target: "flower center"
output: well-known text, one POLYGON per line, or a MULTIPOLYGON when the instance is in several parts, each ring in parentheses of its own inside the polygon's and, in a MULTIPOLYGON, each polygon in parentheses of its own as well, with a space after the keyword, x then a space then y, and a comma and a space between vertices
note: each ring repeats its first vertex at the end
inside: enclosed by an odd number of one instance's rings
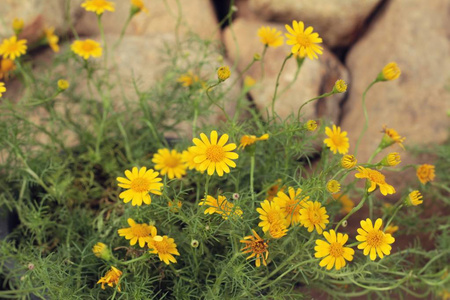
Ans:
POLYGON ((257 254, 260 254, 265 252, 266 250, 266 246, 263 240, 259 240, 251 243, 251 247, 253 252, 257 254))
POLYGON ((135 224, 135 225, 131 227, 131 231, 134 236, 139 237, 144 237, 149 236, 151 231, 150 232, 150 227, 142 225, 143 224, 135 224))
POLYGON ((343 145, 345 141, 342 137, 341 135, 336 134, 332 136, 331 139, 335 145, 335 146, 339 147, 343 145))
POLYGON ((267 220, 269 224, 272 224, 280 220, 280 216, 278 212, 276 211, 271 211, 267 213, 267 220))
POLYGON ((163 240, 158 242, 154 242, 153 244, 156 249, 158 253, 162 254, 166 254, 169 253, 169 248, 170 250, 169 244, 163 238, 163 240))
POLYGON ((298 33, 296 39, 297 37, 297 42, 300 46, 305 47, 305 48, 310 47, 311 43, 308 35, 306 35, 303 33, 298 33))
POLYGON ((19 44, 17 43, 11 43, 8 48, 8 52, 13 53, 19 51, 19 44))
POLYGON ((95 47, 95 45, 91 43, 85 42, 82 45, 82 47, 83 51, 87 52, 91 52, 94 51, 95 47))
POLYGON ((321 217, 319 213, 315 210, 309 212, 309 218, 311 223, 314 224, 319 224, 321 221, 321 217))
POLYGON ((171 168, 175 168, 176 167, 180 164, 180 160, 178 158, 171 155, 165 158, 164 163, 167 167, 171 168))
POLYGON ((225 152, 223 149, 223 147, 216 145, 210 145, 207 149, 206 151, 206 155, 207 159, 213 162, 218 162, 222 161, 225 157, 225 152))
POLYGON ((368 175, 370 176, 368 176, 371 181, 379 184, 380 183, 384 183, 385 181, 385 176, 382 174, 376 171, 371 170, 368 175))
POLYGON ((131 185, 131 189, 136 192, 144 192, 149 190, 150 184, 149 180, 145 178, 140 178, 140 177, 132 180, 131 185))
POLYGON ((383 233, 379 230, 375 231, 376 230, 369 232, 367 236, 367 243, 368 245, 376 248, 380 246, 383 243, 384 237, 383 233))
POLYGON ((330 244, 330 249, 329 251, 331 256, 336 257, 334 258, 341 257, 343 255, 344 251, 343 246, 339 243, 335 242, 330 244))
POLYGON ((91 3, 95 6, 98 7, 103 7, 108 6, 108 3, 104 0, 95 0, 91 3))

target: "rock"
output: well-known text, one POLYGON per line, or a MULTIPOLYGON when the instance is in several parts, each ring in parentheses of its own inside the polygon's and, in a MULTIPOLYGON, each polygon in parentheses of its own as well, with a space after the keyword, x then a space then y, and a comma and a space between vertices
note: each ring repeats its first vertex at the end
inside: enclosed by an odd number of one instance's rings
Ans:
POLYGON ((15 18, 23 19, 25 24, 23 32, 20 37, 28 40, 29 44, 37 41, 43 34, 44 27, 54 26, 56 34, 64 34, 68 32, 70 27, 68 22, 66 19, 66 10, 69 9, 72 20, 81 9, 80 4, 83 1, 79 0, 67 1, 71 6, 70 8, 66 7, 66 1, 56 0, 47 0, 43 1, 39 0, 2 0, 0 7, 0 14, 2 17, 2 22, 0 22, 0 36, 5 37, 12 36, 14 33, 11 26, 14 19, 15 18))
MULTIPOLYGON (((450 3, 445 0, 436 0, 424 2, 420 0, 400 0, 389 2, 386 8, 374 22, 366 34, 350 51, 347 58, 347 64, 353 79, 349 85, 349 96, 345 106, 342 127, 348 130, 352 152, 364 122, 361 96, 368 85, 388 62, 396 61, 403 73, 397 80, 378 83, 367 93, 366 103, 369 119, 369 128, 362 140, 357 157, 359 161, 366 161, 377 146, 382 136, 380 132, 384 124, 396 130, 401 136, 406 137, 405 146, 428 145, 443 143, 448 137, 449 119, 446 113, 450 108, 449 80, 450 76, 450 43, 448 22, 450 3)), ((399 147, 393 146, 389 150, 404 153, 399 147)))
MULTIPOLYGON (((164 1, 144 1, 149 11, 149 13, 141 12, 133 17, 126 31, 126 35, 143 35, 164 33, 168 33, 172 34, 176 32, 177 24, 179 25, 179 34, 182 36, 191 31, 197 34, 202 38, 210 39, 219 37, 219 32, 218 23, 212 3, 208 0, 189 0, 188 2, 172 0, 164 1), (178 19, 178 3, 180 4, 181 18, 178 19)), ((125 23, 129 15, 130 7, 130 1, 125 0, 115 1, 115 12, 105 12, 102 17, 104 25, 105 32, 109 34, 120 34, 125 23)), ((93 12, 83 11, 76 23, 75 28, 80 35, 94 36, 99 34, 97 22, 97 17, 93 12)))
MULTIPOLYGON (((253 14, 266 21, 273 21, 291 24, 293 20, 302 21, 308 26, 313 26, 315 30, 323 39, 325 44, 330 47, 347 46, 356 38, 362 27, 365 21, 381 0, 366 0, 362 1, 358 0, 333 1, 327 0, 248 0, 248 5, 253 14)), ((239 7, 246 8, 241 2, 239 7)))
MULTIPOLYGON (((302 67, 297 80, 289 89, 284 89, 294 80, 297 67, 296 59, 292 58, 288 61, 281 75, 275 107, 276 112, 283 120, 293 112, 296 118, 299 107, 306 101, 331 90, 336 80, 341 79, 348 80, 347 70, 326 48, 324 54, 317 60, 306 59, 302 67)), ((283 32, 285 31, 282 25, 238 19, 232 23, 232 28, 227 28, 224 33, 224 42, 230 59, 236 62, 238 70, 244 70, 252 60, 255 53, 261 54, 264 48, 257 35, 258 29, 262 26, 268 26, 275 27, 283 32), (233 31, 236 38, 236 43, 233 37, 233 31)), ((264 63, 265 75, 261 81, 261 62, 256 63, 245 73, 260 81, 250 92, 251 97, 264 117, 266 108, 270 110, 275 87, 276 79, 284 59, 290 52, 290 47, 286 45, 276 48, 268 48, 265 56, 264 63)), ((345 94, 338 94, 331 97, 317 101, 305 106, 302 111, 304 119, 325 117, 337 123, 340 110, 339 105, 345 94)))

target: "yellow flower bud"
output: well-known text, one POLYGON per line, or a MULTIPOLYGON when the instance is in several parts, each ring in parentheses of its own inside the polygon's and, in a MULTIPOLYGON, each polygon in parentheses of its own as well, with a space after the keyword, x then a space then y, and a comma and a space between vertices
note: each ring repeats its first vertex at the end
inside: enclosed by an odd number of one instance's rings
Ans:
POLYGON ((391 62, 386 65, 379 74, 377 79, 380 81, 389 81, 397 79, 400 76, 401 72, 400 68, 398 66, 395 62, 391 62))
POLYGON ((317 125, 318 126, 316 121, 314 120, 310 120, 306 122, 304 126, 308 131, 315 131, 317 129, 317 125))
POLYGON ((231 73, 231 72, 228 66, 222 66, 217 70, 217 74, 218 78, 220 81, 224 81, 230 77, 231 73))
POLYGON ((256 80, 250 76, 246 76, 244 80, 244 87, 246 88, 250 88, 254 86, 256 82, 256 80))
POLYGON ((381 162, 382 165, 385 166, 395 166, 397 165, 401 162, 399 153, 395 152, 391 153, 389 153, 381 162))
POLYGON ((419 205, 423 203, 423 197, 419 191, 417 190, 415 190, 409 194, 405 199, 405 204, 409 206, 415 206, 419 205))
POLYGON ((336 93, 342 93, 346 92, 347 88, 347 83, 343 80, 341 79, 336 81, 334 86, 333 88, 333 92, 336 93))
POLYGON ((336 180, 333 179, 333 180, 328 181, 327 185, 326 186, 327 190, 332 194, 338 193, 340 190, 340 183, 336 180))
POLYGON ((16 18, 13 20, 12 27, 16 35, 20 34, 22 31, 24 27, 24 21, 25 20, 16 18))
POLYGON ((255 53, 253 57, 254 60, 257 61, 261 60, 261 55, 259 53, 255 53))
POLYGON ((96 243, 92 249, 92 250, 95 255, 96 256, 104 260, 109 261, 111 258, 111 253, 107 245, 103 244, 105 243, 98 242, 97 245, 96 243))
POLYGON ((58 79, 57 86, 58 84, 58 89, 61 91, 63 91, 69 88, 70 85, 68 81, 63 79, 59 80, 58 79))
POLYGON ((357 162, 357 160, 354 155, 344 155, 341 160, 341 166, 346 169, 350 169, 356 166, 357 162))

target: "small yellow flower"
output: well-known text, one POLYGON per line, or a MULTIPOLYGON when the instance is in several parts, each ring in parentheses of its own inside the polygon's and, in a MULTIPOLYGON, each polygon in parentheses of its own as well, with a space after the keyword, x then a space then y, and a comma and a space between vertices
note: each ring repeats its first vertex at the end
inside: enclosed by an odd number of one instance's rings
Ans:
POLYGON ((16 69, 16 67, 13 60, 4 58, 2 59, 0 58, 1 59, 0 66, 0 80, 4 78, 7 80, 9 79, 9 74, 16 69))
POLYGON ((281 37, 282 32, 277 30, 276 28, 272 28, 267 26, 266 27, 262 26, 263 27, 259 28, 257 33, 260 38, 260 40, 264 45, 275 48, 280 46, 283 45, 284 40, 282 35, 281 37))
POLYGON ((423 164, 419 166, 416 171, 416 174, 419 180, 422 184, 426 184, 426 183, 434 180, 435 176, 435 166, 433 165, 427 164, 423 164))
POLYGON ((307 201, 303 208, 300 211, 301 216, 300 217, 300 221, 302 225, 308 229, 308 232, 312 232, 315 228, 318 234, 322 234, 322 233, 326 226, 329 222, 329 217, 327 214, 326 208, 321 206, 322 205, 318 202, 307 201))
POLYGON ((111 253, 107 245, 106 245, 103 243, 99 242, 94 245, 92 250, 94 254, 94 255, 107 261, 109 261, 111 258, 111 253))
POLYGON ((183 87, 188 87, 192 86, 196 83, 200 82, 200 80, 198 76, 196 75, 191 71, 188 72, 180 76, 177 80, 177 82, 181 83, 183 87))
POLYGON ((95 12, 98 15, 102 15, 105 11, 109 11, 114 12, 115 10, 115 3, 105 0, 87 0, 81 4, 81 7, 85 8, 86 12, 87 11, 95 12))
POLYGON ((3 93, 6 92, 5 84, 2 82, 0 82, 0 98, 1 98, 3 93))
POLYGON ((310 120, 305 123, 305 127, 308 131, 312 131, 311 132, 316 130, 318 126, 316 121, 314 120, 310 120))
POLYGON ((161 175, 166 175, 167 173, 169 179, 174 179, 175 177, 179 179, 186 174, 186 166, 182 160, 182 154, 174 149, 170 150, 165 148, 163 149, 159 149, 157 153, 154 154, 152 161, 155 165, 155 169, 161 172, 161 175))
POLYGON ((231 72, 228 66, 221 66, 217 71, 217 75, 219 80, 222 81, 224 81, 230 77, 231 73, 231 72))
POLYGON ((276 183, 268 189, 267 193, 267 197, 265 198, 269 201, 272 201, 279 191, 283 191, 285 190, 285 186, 281 186, 282 184, 282 183, 281 179, 278 179, 276 183))
POLYGON ((124 236, 126 240, 130 240, 130 245, 132 246, 139 242, 139 247, 143 248, 147 242, 148 243, 153 239, 151 238, 157 235, 157 230, 155 226, 149 225, 145 223, 140 224, 136 223, 133 219, 129 218, 126 220, 130 227, 126 228, 119 229, 118 232, 119 236, 124 236))
POLYGON ((322 54, 323 48, 316 44, 321 44, 323 39, 319 37, 318 33, 313 33, 313 27, 310 26, 305 29, 303 28, 305 27, 303 22, 298 22, 294 20, 292 23, 292 28, 288 25, 284 25, 289 34, 285 34, 288 40, 285 42, 289 45, 292 45, 291 53, 298 53, 302 57, 308 56, 309 59, 318 59, 317 54, 322 54))
POLYGON ((341 160, 341 166, 346 169, 350 169, 356 166, 357 162, 357 160, 354 155, 344 155, 341 160))
POLYGON ((388 128, 384 125, 382 132, 384 132, 384 135, 381 142, 379 146, 379 148, 383 149, 395 143, 396 143, 404 149, 403 143, 406 138, 405 137, 401 137, 394 129, 388 128))
POLYGON ((210 135, 210 139, 203 133, 199 134, 201 139, 194 138, 192 142, 196 145, 191 150, 197 154, 194 158, 194 162, 199 165, 199 170, 203 171, 207 170, 208 175, 213 175, 215 171, 219 176, 223 176, 224 173, 230 173, 230 167, 235 168, 236 164, 233 160, 240 156, 236 153, 232 151, 237 148, 235 143, 226 144, 229 138, 228 134, 224 134, 218 139, 217 131, 213 130, 210 135))
POLYGON ((347 91, 347 83, 343 80, 341 79, 336 81, 334 86, 333 88, 333 92, 336 93, 343 93, 347 91))
POLYGON ((326 185, 327 191, 331 193, 331 194, 335 194, 339 192, 341 187, 339 182, 338 181, 333 179, 333 180, 328 181, 326 185))
POLYGON ((283 213, 286 220, 287 226, 294 225, 300 223, 300 210, 309 198, 310 197, 301 197, 302 190, 299 188, 296 190, 290 186, 288 189, 288 195, 281 191, 277 193, 276 197, 273 198, 273 202, 278 205, 283 213))
POLYGON ((111 270, 110 270, 106 273, 104 277, 101 277, 97 284, 101 283, 102 284, 101 287, 104 291, 105 287, 104 285, 106 284, 112 288, 114 283, 117 287, 118 291, 121 291, 120 286, 118 285, 120 277, 122 274, 122 272, 113 266, 111 266, 111 270))
POLYGON ((341 154, 345 154, 348 152, 349 148, 349 140, 347 136, 347 131, 342 131, 341 133, 341 129, 339 126, 333 125, 332 129, 328 127, 325 128, 325 132, 328 137, 328 138, 324 140, 324 142, 330 149, 335 155, 337 151, 341 154))
POLYGON ((68 81, 63 79, 59 79, 57 83, 58 87, 59 90, 63 91, 69 88, 70 85, 68 81))
POLYGON ((397 230, 398 232, 399 226, 395 225, 390 225, 386 227, 384 231, 385 233, 392 234, 396 232, 397 230))
POLYGON ((368 189, 368 192, 372 192, 376 189, 377 185, 380 187, 380 192, 385 196, 388 194, 393 194, 396 192, 393 186, 390 185, 385 182, 385 176, 381 173, 378 171, 367 168, 360 166, 358 169, 359 173, 355 174, 355 177, 360 179, 365 178, 367 179, 370 185, 368 189))
POLYGON ((261 204, 261 208, 256 209, 260 216, 261 222, 257 225, 262 228, 263 232, 269 231, 270 227, 274 225, 280 228, 280 223, 286 227, 287 222, 284 216, 284 213, 278 205, 274 201, 270 202, 268 200, 264 200, 261 204))
POLYGON ((12 36, 12 37, 8 39, 4 39, 1 45, 0 46, 0 55, 2 55, 4 59, 9 59, 14 60, 22 55, 26 54, 27 46, 27 41, 23 39, 18 41, 16 36, 12 36))
POLYGON ((145 6, 144 2, 141 0, 131 0, 131 14, 133 15, 138 13, 142 11, 143 12, 147 13, 149 12, 147 8, 145 6))
POLYGON ((194 152, 193 151, 194 146, 190 146, 192 147, 188 147, 188 149, 183 151, 182 154, 182 162, 186 165, 184 166, 190 170, 195 169, 198 171, 199 164, 195 163, 194 158, 196 157, 196 153, 194 152))
POLYGON ((269 254, 268 247, 268 243, 270 242, 263 239, 257 234, 255 230, 252 230, 253 235, 247 236, 242 240, 239 241, 247 245, 240 250, 244 253, 251 253, 247 260, 251 258, 255 257, 255 263, 256 267, 260 267, 261 263, 261 259, 264 266, 267 266, 267 259, 269 254))
POLYGON ((175 213, 179 212, 182 206, 182 201, 175 199, 176 200, 168 201, 168 204, 169 210, 175 213))
POLYGON ((401 73, 400 69, 396 63, 394 62, 390 62, 392 63, 389 63, 383 68, 378 77, 378 80, 383 81, 389 81, 397 79, 400 75, 401 73))
POLYGON ((417 190, 413 190, 408 196, 405 201, 408 206, 417 206, 423 203, 423 197, 419 191, 417 190))
POLYGON ((333 198, 337 200, 342 204, 341 213, 346 214, 347 214, 355 207, 355 203, 346 195, 340 194, 342 193, 336 193, 338 194, 333 194, 333 198))
POLYGON ((170 238, 166 235, 162 236, 156 235, 148 244, 149 248, 152 250, 148 251, 153 254, 158 254, 159 259, 168 265, 172 262, 173 263, 177 263, 177 261, 173 255, 180 255, 177 249, 177 246, 173 238, 170 238))
POLYGON ((382 225, 382 219, 378 218, 373 226, 372 221, 368 218, 360 222, 361 228, 357 229, 359 235, 355 236, 357 241, 362 242, 358 245, 358 249, 362 249, 365 256, 370 255, 370 260, 375 260, 378 255, 381 259, 385 255, 389 255, 392 248, 390 245, 395 241, 391 234, 383 232, 381 229, 382 225))
POLYGON ((288 230, 287 227, 287 226, 284 221, 278 221, 273 223, 272 223, 269 229, 269 233, 272 238, 278 239, 286 235, 288 230))
POLYGON ((202 200, 199 204, 200 206, 205 205, 210 206, 205 210, 204 214, 211 214, 216 213, 222 216, 223 219, 228 219, 229 217, 236 216, 240 217, 243 213, 239 206, 234 207, 234 204, 228 201, 225 196, 219 195, 217 199, 207 194, 207 198, 202 200))
POLYGON ((87 60, 91 56, 96 58, 102 56, 102 49, 99 43, 91 39, 87 39, 83 41, 79 40, 73 42, 71 46, 71 50, 76 54, 80 56, 84 59, 87 60))
POLYGON ((59 40, 59 37, 54 34, 54 27, 50 27, 46 29, 44 29, 44 31, 47 42, 52 50, 55 52, 59 52, 60 49, 58 44, 59 40))
POLYGON ((339 270, 346 265, 346 261, 353 261, 354 250, 349 247, 343 247, 348 240, 348 234, 337 233, 333 230, 329 231, 324 231, 323 235, 327 241, 320 240, 316 240, 315 253, 315 258, 320 258, 324 257, 319 264, 322 268, 326 266, 327 271, 335 266, 335 270, 339 270))
POLYGON ((257 141, 267 140, 269 138, 269 134, 265 134, 259 137, 259 138, 253 135, 246 135, 242 136, 238 149, 243 148, 243 149, 248 146, 253 144, 257 141))
POLYGON ((22 31, 24 27, 24 21, 23 19, 15 18, 14 19, 12 23, 12 27, 16 35, 20 34, 22 31))
POLYGON ((121 177, 116 177, 119 182, 118 186, 127 189, 127 190, 119 194, 119 198, 123 199, 125 204, 132 201, 132 206, 141 206, 143 202, 149 205, 151 204, 151 196, 148 194, 151 193, 156 195, 160 195, 162 194, 161 190, 163 186, 162 179, 156 176, 160 174, 152 169, 147 170, 147 168, 143 167, 138 170, 138 167, 133 167, 132 171, 126 170, 125 174, 127 178, 121 177))
POLYGON ((244 87, 248 89, 252 87, 256 84, 256 80, 252 77, 247 75, 244 79, 244 87))
POLYGON ((398 165, 401 161, 401 159, 399 153, 395 152, 391 153, 389 153, 381 162, 382 165, 385 166, 394 166, 398 165))

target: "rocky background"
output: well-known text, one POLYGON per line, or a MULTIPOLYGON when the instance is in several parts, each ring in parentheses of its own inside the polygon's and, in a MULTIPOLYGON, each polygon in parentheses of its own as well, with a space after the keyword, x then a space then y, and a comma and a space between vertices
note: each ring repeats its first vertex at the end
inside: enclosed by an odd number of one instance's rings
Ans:
MULTIPOLYGON (((400 78, 394 81, 376 84, 369 92, 366 99, 370 122, 369 128, 363 140, 357 157, 359 161, 365 161, 376 147, 382 135, 380 131, 384 125, 395 129, 406 138, 405 146, 441 144, 448 138, 450 101, 450 1, 446 0, 314 0, 238 0, 234 1, 232 24, 226 22, 220 26, 219 22, 228 12, 232 0, 146 0, 149 14, 141 13, 133 18, 116 58, 118 65, 115 70, 124 78, 132 74, 143 79, 146 85, 152 85, 165 70, 160 58, 161 45, 193 31, 202 38, 210 38, 223 41, 225 49, 225 61, 242 71, 256 53, 262 53, 263 47, 257 36, 257 29, 262 26, 273 26, 285 33, 284 24, 289 24, 294 20, 302 20, 324 39, 325 52, 317 61, 306 60, 296 83, 277 100, 276 111, 282 118, 296 110, 305 101, 330 90, 337 79, 344 79, 350 84, 347 92, 317 102, 304 108, 305 118, 326 118, 339 125, 348 132, 351 146, 355 145, 364 121, 361 104, 361 93, 377 75, 384 65, 392 61, 397 62, 402 71, 400 78)), ((54 26, 66 45, 72 40, 70 23, 82 37, 99 38, 95 14, 85 11, 80 6, 82 0, 2 0, 0 7, 0 37, 8 37, 12 34, 10 25, 15 17, 24 19, 26 26, 22 36, 32 41, 40 36, 44 26, 54 26)), ((264 79, 247 97, 259 109, 265 109, 269 104, 280 67, 290 48, 286 45, 275 49, 269 48, 266 54, 264 79)), ((115 13, 105 13, 103 17, 106 33, 116 39, 128 15, 130 3, 125 0, 117 0, 115 13)), ((296 68, 295 61, 290 60, 280 79, 280 91, 291 82, 295 75, 296 68)), ((402 163, 429 163, 428 159, 409 156, 399 148, 389 151, 399 151, 402 156, 402 163)), ((8 82, 9 90, 5 97, 20 94, 20 85, 8 82)), ((259 64, 247 73, 257 80, 261 77, 261 70, 259 64)), ((43 51, 32 52, 36 60, 44 59, 43 51)), ((397 176, 392 183, 396 186, 401 179, 397 176)))

